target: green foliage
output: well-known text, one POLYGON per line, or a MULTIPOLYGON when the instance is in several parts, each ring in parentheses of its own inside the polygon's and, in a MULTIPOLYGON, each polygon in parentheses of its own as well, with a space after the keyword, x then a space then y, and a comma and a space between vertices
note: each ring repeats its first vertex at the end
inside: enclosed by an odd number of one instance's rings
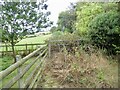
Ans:
POLYGON ((81 36, 89 35, 86 33, 88 33, 88 29, 89 29, 88 25, 91 21, 92 20, 98 15, 101 13, 106 12, 110 12, 108 11, 114 10, 112 11, 116 10, 117 6, 115 3, 84 3, 78 2, 76 8, 76 13, 77 17, 76 24, 76 33, 80 35, 81 36))
POLYGON ((58 32, 55 32, 53 33, 51 38, 49 39, 52 40, 62 40, 71 41, 71 42, 75 40, 79 39, 79 36, 76 35, 72 33, 73 34, 66 32, 56 31, 58 32))
POLYGON ((78 38, 80 37, 72 33, 58 31, 56 32, 52 33, 54 34, 49 38, 49 42, 50 40, 52 50, 57 51, 57 50, 61 50, 64 51, 65 50, 64 46, 64 44, 67 49, 68 51, 68 49, 71 50, 71 54, 73 51, 72 52, 73 48, 71 47, 74 47, 78 45, 78 43, 76 43, 76 40, 80 39, 78 38), (67 46, 66 47, 66 45, 67 45, 67 46), (63 49, 60 49, 61 48, 63 49))
POLYGON ((63 32, 59 31, 55 31, 57 32, 52 33, 52 40, 53 38, 56 39, 60 36, 63 35, 63 32))
POLYGON ((49 14, 50 16, 50 12, 44 11, 47 9, 47 5, 46 5, 43 0, 43 2, 38 2, 40 3, 34 2, 3 2, 2 5, 2 9, 0 9, 0 18, 1 26, 0 28, 2 28, 2 41, 5 42, 10 43, 12 47, 13 56, 16 63, 15 52, 14 45, 27 34, 31 34, 32 32, 32 34, 36 32, 38 32, 42 29, 40 28, 45 28, 51 25, 51 23, 47 17, 49 14))
POLYGON ((87 27, 90 21, 98 14, 102 11, 102 10, 101 6, 99 6, 95 3, 86 3, 81 6, 81 3, 78 3, 76 12, 77 16, 76 28, 78 33, 80 34, 78 35, 85 35, 87 33, 88 27, 87 27))
POLYGON ((117 42, 120 42, 120 24, 118 22, 120 21, 119 14, 117 11, 119 11, 119 2, 118 4, 116 3, 84 3, 78 2, 76 8, 76 13, 77 17, 76 24, 76 31, 74 33, 79 35, 84 38, 89 39, 90 43, 92 40, 94 45, 95 44, 100 47, 105 48, 106 48, 106 50, 110 53, 117 53, 115 52, 119 53, 120 51, 120 43, 117 42))
POLYGON ((7 68, 11 65, 12 65, 13 60, 12 56, 3 56, 5 57, 1 57, 0 60, 1 66, 1 70, 5 70, 7 68), (2 63, 1 64, 1 62, 2 62, 2 63))
POLYGON ((99 70, 98 74, 97 72, 97 77, 100 81, 104 81, 105 79, 104 80, 105 76, 103 70, 99 70))
POLYGON ((51 33, 53 33, 59 30, 58 29, 56 26, 53 26, 50 30, 51 33))
POLYGON ((50 16, 50 12, 45 12, 43 13, 42 9, 44 9, 44 5, 45 5, 43 1, 43 3, 39 2, 38 4, 35 2, 5 2, 2 4, 1 15, 2 25, 3 33, 4 35, 2 39, 3 39, 3 41, 13 42, 12 41, 13 39, 14 44, 18 42, 17 41, 21 38, 22 40, 23 36, 24 36, 29 33, 32 33, 40 31, 39 27, 40 28, 42 28, 46 27, 46 24, 48 27, 48 21, 49 21, 47 17, 49 14, 50 16))
POLYGON ((113 46, 120 47, 120 42, 119 44, 120 40, 120 27, 118 22, 119 18, 119 14, 116 12, 112 12, 112 11, 110 12, 101 14, 94 18, 89 24, 89 30, 90 28, 89 34, 91 38, 91 39, 93 42, 94 43, 99 46, 102 47, 106 48, 109 52, 114 53, 115 53, 115 47, 113 46))
POLYGON ((71 9, 60 13, 58 19, 58 28, 62 31, 66 31, 71 33, 75 30, 74 25, 76 18, 75 10, 74 9, 76 8, 73 7, 71 8, 69 8, 71 9))

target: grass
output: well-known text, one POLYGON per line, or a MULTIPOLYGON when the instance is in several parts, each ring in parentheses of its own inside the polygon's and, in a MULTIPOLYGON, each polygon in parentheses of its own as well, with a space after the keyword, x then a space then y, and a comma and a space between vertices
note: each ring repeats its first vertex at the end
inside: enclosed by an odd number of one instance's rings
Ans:
POLYGON ((44 88, 55 88, 53 87, 62 88, 111 88, 118 88, 118 63, 117 61, 112 59, 112 64, 111 62, 111 58, 101 52, 102 51, 97 50, 96 52, 89 54, 83 50, 80 49, 80 50, 75 51, 78 52, 74 54, 63 52, 59 52, 54 54, 47 64, 44 71, 43 75, 43 79, 39 82, 43 87, 44 88))
MULTIPOLYGON (((15 71, 14 71, 6 77, 5 77, 0 85, 0 88, 5 85, 7 84, 5 83, 8 83, 12 78, 18 74, 16 69, 15 71)), ((26 74, 22 77, 22 81, 25 82, 28 77, 35 68, 36 67, 39 62, 40 64, 40 59, 26 72, 26 74)), ((35 57, 33 57, 27 61, 23 64, 21 68, 22 68, 22 70, 29 64, 34 60, 35 60, 35 57)), ((18 84, 16 83, 11 87, 14 88, 18 88, 18 84)), ((6 69, 8 65, 11 65, 7 63, 4 67, 6 66, 6 69)), ((7 56, 6 58, 8 58, 7 56)), ((10 62, 10 61, 9 60, 9 62, 10 62)))
MULTIPOLYGON (((31 37, 23 39, 17 43, 16 44, 16 45, 25 44, 40 44, 45 43, 45 40, 50 39, 48 38, 52 35, 50 34, 48 35, 42 35, 34 37, 29 38, 31 37)), ((26 46, 15 46, 15 50, 25 50, 26 48, 26 46)), ((28 46, 28 49, 32 49, 33 47, 33 49, 37 48, 37 46, 33 46, 32 48, 32 46, 28 46)), ((7 48, 4 47, 0 48, 0 51, 6 51, 6 49, 7 48)), ((13 49, 10 47, 9 46, 8 51, 11 51, 13 49)))
POLYGON ((5 70, 7 68, 11 65, 12 65, 13 61, 13 57, 11 56, 3 56, 5 57, 0 57, 0 65, 1 63, 0 68, 1 68, 0 71, 5 70))
POLYGON ((30 44, 39 43, 37 44, 41 43, 45 43, 45 40, 49 38, 51 35, 50 34, 48 35, 42 35, 35 37, 23 39, 17 43, 17 45, 20 44, 30 44))
MULTIPOLYGON (((28 38, 22 39, 19 43, 18 41, 17 45, 22 44, 28 44, 41 43, 45 43, 45 40, 49 38, 51 35, 40 35, 40 36, 28 38)), ((9 66, 13 64, 13 57, 11 56, 2 56, 4 57, 0 57, 0 71, 4 70, 9 67, 9 66)), ((14 71, 4 79, 0 85, 1 88, 3 84, 4 86, 9 80, 13 78, 13 76, 17 75, 17 70, 14 71)), ((39 60, 38 60, 35 65, 30 68, 32 69, 29 69, 27 73, 23 76, 23 80, 24 82, 29 74, 30 76, 31 71, 33 71, 33 70, 39 62, 39 60)), ((36 58, 34 57, 32 58, 26 62, 26 63, 22 65, 22 68, 25 68, 28 64, 32 63, 30 62, 36 58)), ((25 48, 25 46, 18 46, 14 48, 17 50, 24 50, 25 48)), ((5 48, 0 48, 0 52, 1 51, 5 50, 5 48)), ((18 87, 18 86, 16 83, 13 87, 16 88, 14 87, 18 87)), ((11 50, 11 47, 9 47, 8 50, 11 50)), ((37 48, 35 46, 32 48, 37 48)), ((31 48, 33 47, 29 47, 27 48, 31 48)))

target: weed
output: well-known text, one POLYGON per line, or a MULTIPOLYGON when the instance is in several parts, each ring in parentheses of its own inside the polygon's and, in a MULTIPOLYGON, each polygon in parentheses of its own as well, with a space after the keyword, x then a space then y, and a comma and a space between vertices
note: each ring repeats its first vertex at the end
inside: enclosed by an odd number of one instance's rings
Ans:
MULTIPOLYGON (((49 77, 49 74, 47 74, 49 72, 51 76, 48 78, 54 78, 56 83, 56 80, 59 85, 56 87, 70 87, 75 88, 73 87, 90 88, 103 88, 116 87, 118 86, 114 84, 118 84, 117 71, 118 67, 114 67, 114 63, 109 64, 109 61, 107 57, 106 59, 106 55, 105 55, 100 51, 99 50, 95 52, 90 53, 92 54, 89 54, 85 51, 82 49, 78 49, 74 48, 75 54, 73 53, 68 53, 67 49, 64 47, 62 52, 56 52, 53 56, 48 64, 46 64, 45 71, 45 72, 49 77), (62 65, 65 67, 58 67, 62 65), (54 67, 58 66, 57 67, 57 68, 54 67), (114 68, 114 70, 111 69, 114 68)), ((48 82, 44 82, 43 84, 47 83, 48 82)), ((43 77, 44 79, 44 76, 43 77)))
POLYGON ((100 81, 104 81, 105 79, 104 78, 104 74, 103 70, 100 70, 97 75, 97 77, 100 81))

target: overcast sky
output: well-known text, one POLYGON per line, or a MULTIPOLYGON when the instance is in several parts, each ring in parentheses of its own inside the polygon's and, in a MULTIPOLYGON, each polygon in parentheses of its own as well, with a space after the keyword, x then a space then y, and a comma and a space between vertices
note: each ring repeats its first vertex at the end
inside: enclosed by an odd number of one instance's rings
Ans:
POLYGON ((53 21, 54 21, 54 25, 56 25, 58 18, 59 13, 62 11, 68 10, 67 9, 70 4, 71 1, 73 3, 79 1, 77 0, 49 0, 46 2, 48 5, 48 11, 51 11, 50 20, 53 21))

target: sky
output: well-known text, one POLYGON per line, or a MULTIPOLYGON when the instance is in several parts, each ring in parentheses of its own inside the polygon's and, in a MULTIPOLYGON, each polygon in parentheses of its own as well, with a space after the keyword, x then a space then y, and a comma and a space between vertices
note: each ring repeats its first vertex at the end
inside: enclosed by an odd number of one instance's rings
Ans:
POLYGON ((69 5, 70 5, 70 2, 74 3, 78 1, 79 0, 49 0, 46 2, 48 5, 48 9, 47 10, 51 12, 51 15, 49 17, 51 21, 54 21, 54 25, 56 25, 58 18, 60 12, 67 10, 69 5))

